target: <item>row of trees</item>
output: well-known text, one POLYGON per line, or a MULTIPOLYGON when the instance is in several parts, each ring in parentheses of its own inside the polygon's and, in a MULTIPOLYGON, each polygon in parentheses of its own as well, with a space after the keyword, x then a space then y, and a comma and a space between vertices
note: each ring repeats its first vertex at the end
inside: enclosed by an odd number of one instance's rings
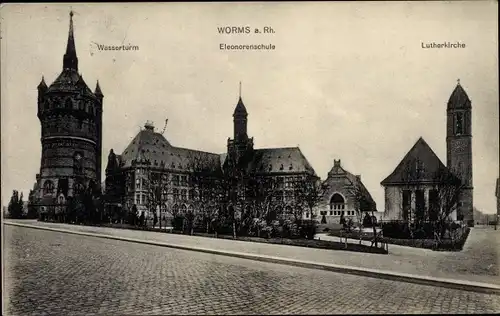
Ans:
MULTIPOLYGON (((166 198, 167 184, 160 172, 149 170, 146 179, 146 189, 148 193, 148 209, 155 214, 158 209, 164 210, 173 221, 174 226, 178 225, 182 231, 188 230, 192 234, 194 230, 203 228, 207 232, 212 231, 216 234, 221 232, 230 233, 235 237, 239 235, 249 235, 254 234, 259 236, 264 233, 290 230, 301 231, 309 238, 314 238, 314 210, 324 193, 325 188, 320 185, 318 180, 315 176, 303 174, 297 177, 291 187, 285 187, 283 179, 246 172, 244 168, 238 168, 236 161, 229 161, 225 172, 221 174, 213 174, 214 164, 205 157, 193 157, 189 166, 191 170, 189 177, 189 207, 173 207, 172 202, 168 203, 166 198), (303 220, 303 213, 310 213, 309 220, 303 220)), ((159 221, 160 227, 164 217, 160 215, 159 221)))

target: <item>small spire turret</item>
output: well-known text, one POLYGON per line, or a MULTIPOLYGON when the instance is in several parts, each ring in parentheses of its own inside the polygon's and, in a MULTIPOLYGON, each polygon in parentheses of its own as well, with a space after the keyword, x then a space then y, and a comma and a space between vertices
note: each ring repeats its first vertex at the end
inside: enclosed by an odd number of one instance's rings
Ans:
POLYGON ((103 96, 99 83, 98 79, 97 81, 95 91, 94 93, 97 97, 102 98, 103 96))

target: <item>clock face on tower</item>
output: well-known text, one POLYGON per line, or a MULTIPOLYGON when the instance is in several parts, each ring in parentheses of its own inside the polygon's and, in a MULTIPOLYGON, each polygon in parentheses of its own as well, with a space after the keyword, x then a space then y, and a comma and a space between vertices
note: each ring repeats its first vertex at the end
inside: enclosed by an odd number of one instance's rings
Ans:
POLYGON ((455 151, 458 152, 464 152, 466 150, 467 146, 467 141, 465 140, 456 140, 455 145, 455 151))

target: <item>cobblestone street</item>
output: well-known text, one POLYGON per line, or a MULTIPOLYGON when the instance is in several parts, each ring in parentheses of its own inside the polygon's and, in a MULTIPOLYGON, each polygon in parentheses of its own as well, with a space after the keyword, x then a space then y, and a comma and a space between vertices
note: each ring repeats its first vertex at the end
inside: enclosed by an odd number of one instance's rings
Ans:
POLYGON ((5 315, 52 315, 197 314, 298 314, 409 313, 492 313, 500 311, 500 296, 484 294, 341 274, 324 271, 301 268, 147 245, 3 225, 4 241, 5 315))
MULTIPOLYGON (((473 228, 462 251, 457 252, 435 251, 401 246, 389 245, 389 255, 370 254, 348 251, 337 251, 300 247, 220 239, 134 230, 51 223, 27 220, 9 220, 10 222, 75 231, 162 242, 179 245, 248 253, 252 254, 274 256, 284 258, 303 260, 310 260, 320 263, 328 263, 354 267, 367 268, 418 275, 496 284, 500 286, 500 276, 498 268, 500 264, 500 230, 496 231, 491 228, 473 228)), ((337 241, 338 237, 329 237, 337 241)))

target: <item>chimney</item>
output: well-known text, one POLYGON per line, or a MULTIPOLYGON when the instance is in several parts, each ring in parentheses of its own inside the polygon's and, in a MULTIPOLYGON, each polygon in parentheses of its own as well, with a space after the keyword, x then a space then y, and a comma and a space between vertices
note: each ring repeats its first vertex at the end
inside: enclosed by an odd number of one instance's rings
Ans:
POLYGON ((341 160, 340 159, 338 160, 334 159, 334 167, 340 167, 341 165, 341 160))

